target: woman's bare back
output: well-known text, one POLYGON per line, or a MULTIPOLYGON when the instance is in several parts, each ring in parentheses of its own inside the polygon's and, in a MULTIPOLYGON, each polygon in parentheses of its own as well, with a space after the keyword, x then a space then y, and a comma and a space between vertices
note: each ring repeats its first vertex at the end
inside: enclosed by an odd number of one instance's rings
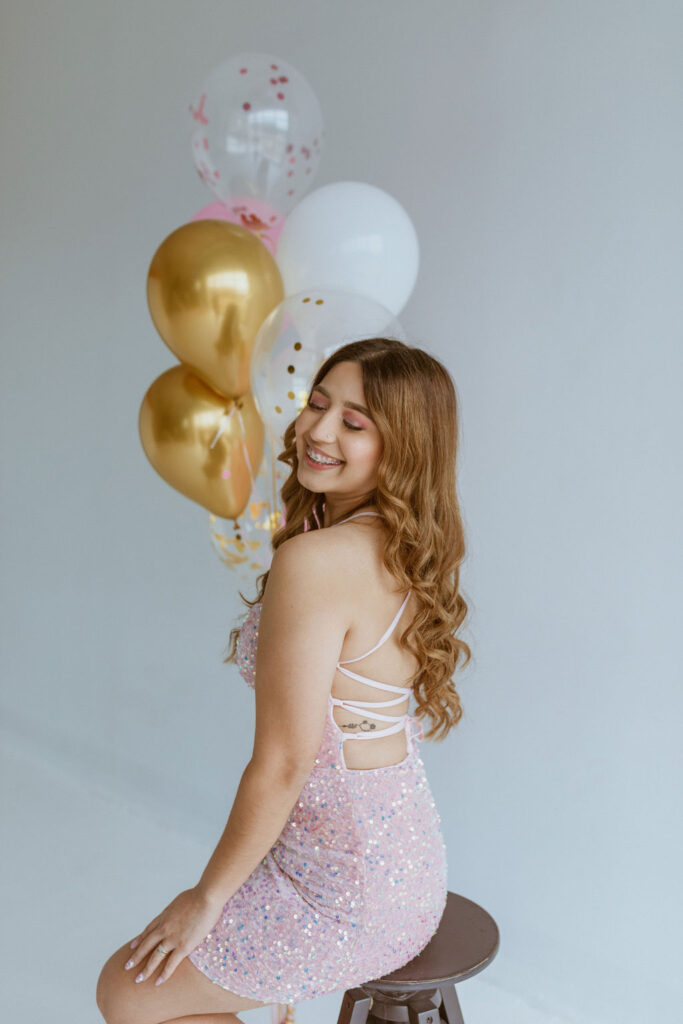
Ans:
MULTIPOLYGON (((407 594, 396 590, 396 581, 382 563, 385 525, 379 516, 364 515, 328 528, 331 532, 346 531, 353 536, 349 554, 353 558, 351 571, 354 575, 354 600, 346 610, 349 623, 339 660, 340 664, 358 657, 375 646, 392 622, 407 594)), ((405 699, 391 707, 378 709, 379 713, 399 716, 409 711, 411 688, 418 666, 415 656, 399 647, 398 640, 416 611, 416 598, 411 592, 398 622, 388 638, 379 648, 351 665, 352 672, 405 689, 405 699)), ((407 752, 407 740, 403 729, 383 738, 378 735, 392 724, 333 705, 332 712, 334 720, 343 732, 351 737, 361 732, 373 732, 373 741, 348 740, 344 742, 344 757, 348 769, 370 769, 394 765, 405 759, 407 752)), ((382 702, 399 696, 349 677, 337 668, 334 675, 330 696, 348 701, 382 702)), ((346 534, 343 542, 348 543, 351 538, 346 534)))

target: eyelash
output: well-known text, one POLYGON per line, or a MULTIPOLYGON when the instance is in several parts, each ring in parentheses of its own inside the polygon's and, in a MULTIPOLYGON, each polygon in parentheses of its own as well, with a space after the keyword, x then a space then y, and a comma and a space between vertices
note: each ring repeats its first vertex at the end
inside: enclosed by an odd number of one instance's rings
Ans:
MULTIPOLYGON (((343 421, 344 424, 348 429, 356 431, 365 429, 361 427, 349 424, 345 421, 343 421)), ((311 408, 320 410, 325 408, 315 404, 309 399, 307 405, 311 408)))

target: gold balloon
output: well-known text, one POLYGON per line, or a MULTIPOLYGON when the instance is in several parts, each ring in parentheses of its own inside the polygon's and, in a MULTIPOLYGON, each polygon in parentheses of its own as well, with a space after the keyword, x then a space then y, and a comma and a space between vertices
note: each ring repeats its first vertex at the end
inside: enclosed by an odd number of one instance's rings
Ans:
POLYGON ((276 262, 264 243, 248 229, 226 221, 207 219, 188 223, 175 230, 161 243, 150 264, 147 281, 147 300, 152 319, 161 337, 174 354, 214 390, 228 397, 238 397, 250 390, 249 367, 253 341, 262 323, 284 296, 282 279, 276 262))
POLYGON ((143 449, 152 466, 166 482, 186 496, 222 518, 234 518, 241 514, 248 502, 264 450, 264 427, 250 392, 232 400, 216 393, 182 364, 163 372, 149 387, 143 399, 139 414, 139 432, 143 449))

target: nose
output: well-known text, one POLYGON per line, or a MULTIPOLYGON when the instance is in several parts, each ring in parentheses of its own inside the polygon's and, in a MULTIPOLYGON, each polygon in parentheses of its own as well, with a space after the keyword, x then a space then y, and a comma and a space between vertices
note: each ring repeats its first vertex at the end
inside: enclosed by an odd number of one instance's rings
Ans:
POLYGON ((329 442, 334 440, 334 431, 331 420, 328 415, 332 410, 327 410, 323 413, 319 413, 313 428, 310 432, 312 438, 322 440, 329 442))

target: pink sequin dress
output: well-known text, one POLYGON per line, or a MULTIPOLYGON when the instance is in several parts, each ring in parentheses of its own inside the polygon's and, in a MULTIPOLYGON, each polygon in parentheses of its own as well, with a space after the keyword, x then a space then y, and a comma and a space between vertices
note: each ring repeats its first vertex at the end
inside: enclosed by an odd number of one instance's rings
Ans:
MULTIPOLYGON (((446 849, 438 814, 416 741, 423 736, 417 717, 368 711, 404 701, 407 689, 369 679, 341 667, 340 672, 403 696, 381 702, 343 701, 330 697, 323 735, 313 768, 277 841, 256 868, 226 903, 214 928, 188 957, 210 980, 239 995, 281 1006, 360 985, 403 966, 424 948, 437 929, 447 900, 446 849), (345 764, 343 742, 370 739, 406 728, 407 755, 399 764, 371 769, 348 769, 345 764), (332 717, 334 704, 395 725, 382 730, 345 734, 332 717)), ((241 628, 237 649, 240 672, 252 688, 261 603, 252 606, 241 628)), ((410 591, 389 628, 370 652, 349 661, 359 661, 380 646, 393 630, 406 604, 410 591)))

